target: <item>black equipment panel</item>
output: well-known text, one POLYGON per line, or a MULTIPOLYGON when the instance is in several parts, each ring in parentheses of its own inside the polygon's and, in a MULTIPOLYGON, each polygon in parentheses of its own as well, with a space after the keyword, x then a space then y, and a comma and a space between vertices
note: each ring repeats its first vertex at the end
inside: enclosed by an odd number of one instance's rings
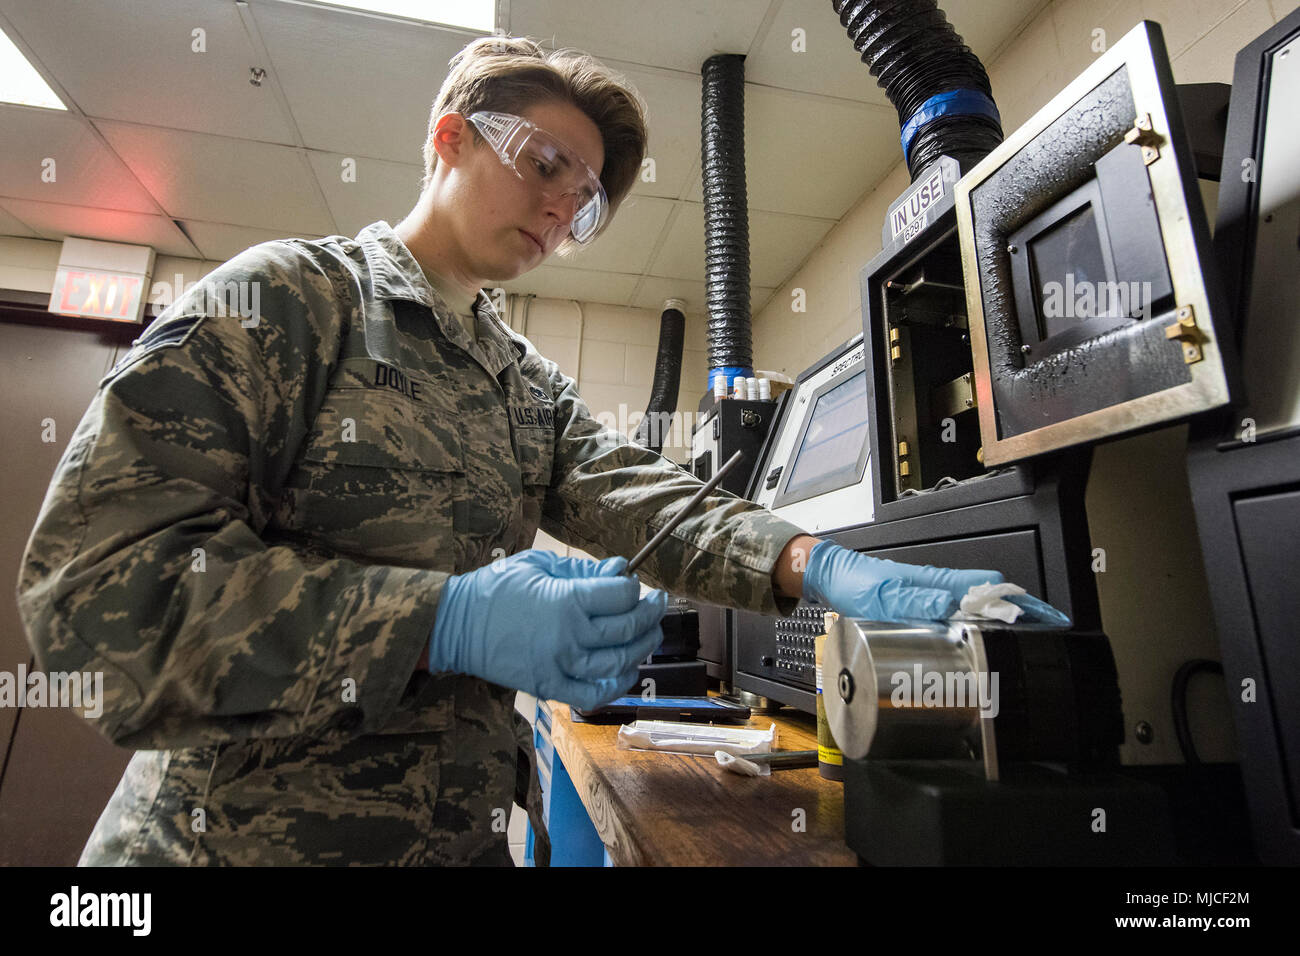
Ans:
POLYGON ((1257 625, 1261 656, 1273 690, 1265 705, 1270 707, 1279 752, 1285 772, 1291 825, 1300 827, 1300 638, 1300 593, 1297 566, 1279 555, 1279 532, 1287 528, 1292 538, 1300 529, 1300 489, 1236 500, 1235 511, 1244 564, 1257 625))
MULTIPOLYGON (((995 570, 1071 616, 1077 627, 1096 627, 1100 623, 1096 592, 1087 562, 1078 559, 1091 553, 1083 509, 1062 505, 1062 501, 1080 502, 1091 456, 1075 452, 1066 464, 1058 466, 1066 480, 1043 476, 1034 494, 958 510, 859 527, 825 536, 839 545, 877 557, 908 563, 995 570)), ((810 638, 822 632, 821 621, 825 609, 801 603, 794 616, 779 619, 739 610, 732 613, 735 632, 734 683, 742 689, 769 697, 811 713, 815 712, 815 672, 798 666, 812 661, 789 651, 811 651, 810 638)))
MULTIPOLYGON (((1232 702, 1255 847, 1263 863, 1300 864, 1300 613, 1296 589, 1300 559, 1300 428, 1290 428, 1257 437, 1243 427, 1249 409, 1243 404, 1194 425, 1189 446, 1188 472, 1229 697, 1232 702)), ((1235 342, 1244 352, 1252 336, 1267 336, 1270 348, 1285 348, 1285 333, 1300 324, 1300 315, 1252 314, 1252 290, 1259 251, 1261 178, 1285 164, 1300 164, 1300 155, 1266 156, 1264 148, 1274 57, 1300 35, 1300 11, 1295 11, 1241 50, 1235 62, 1215 236, 1215 251, 1228 292, 1235 342), (1252 319, 1262 319, 1272 328, 1252 328, 1252 319), (1261 175, 1240 174, 1256 168, 1261 175)), ((1245 383, 1247 397, 1277 384, 1249 376, 1245 383)), ((1276 278, 1294 283, 1295 274, 1276 278)))

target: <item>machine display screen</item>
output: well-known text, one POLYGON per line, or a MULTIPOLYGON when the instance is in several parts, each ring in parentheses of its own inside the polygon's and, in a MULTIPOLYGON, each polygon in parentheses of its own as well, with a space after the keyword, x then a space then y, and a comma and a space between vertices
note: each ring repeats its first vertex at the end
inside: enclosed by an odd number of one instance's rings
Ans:
POLYGON ((857 468, 868 435, 866 377, 865 369, 821 395, 816 402, 784 491, 785 496, 797 496, 801 490, 829 479, 842 476, 845 483, 858 479, 857 468))
POLYGON ((1029 251, 1040 303, 1039 316, 1041 339, 1046 339, 1064 330, 1075 320, 1095 318, 1099 313, 1092 297, 1085 298, 1082 312, 1075 309, 1076 299, 1070 294, 1067 308, 1062 308, 1071 290, 1084 287, 1105 288, 1109 277, 1101 244, 1102 239, 1092 204, 1089 203, 1042 232, 1029 242, 1029 251))

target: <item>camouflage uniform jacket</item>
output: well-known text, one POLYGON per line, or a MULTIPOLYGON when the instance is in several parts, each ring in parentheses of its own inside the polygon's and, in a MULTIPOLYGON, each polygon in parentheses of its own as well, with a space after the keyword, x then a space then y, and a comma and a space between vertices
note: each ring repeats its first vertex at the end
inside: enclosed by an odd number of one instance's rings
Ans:
MULTIPOLYGON (((695 477, 593 420, 572 379, 501 322, 484 294, 477 302, 475 343, 386 222, 351 237, 267 242, 241 252, 167 308, 105 377, 57 467, 22 562, 19 609, 41 668, 104 673, 104 706, 96 729, 136 753, 85 849, 82 863, 509 863, 504 829, 515 781, 514 691, 466 675, 417 673, 446 579, 532 545, 537 528, 599 557, 633 554, 700 486, 695 477), (211 291, 258 282, 261 315, 245 320, 226 314, 211 291)), ((641 570, 642 579, 677 594, 773 614, 794 604, 773 594, 770 576, 778 554, 798 528, 731 494, 719 493, 682 524, 641 570)))

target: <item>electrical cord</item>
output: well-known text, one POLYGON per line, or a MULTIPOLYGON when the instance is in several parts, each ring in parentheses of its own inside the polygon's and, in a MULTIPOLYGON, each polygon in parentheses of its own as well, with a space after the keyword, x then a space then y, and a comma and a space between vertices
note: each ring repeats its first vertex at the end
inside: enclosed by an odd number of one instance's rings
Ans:
POLYGON ((928 495, 945 488, 952 487, 987 478, 1003 473, 1009 469, 1003 468, 995 468, 978 475, 963 479, 957 479, 951 476, 945 476, 939 479, 934 486, 924 489, 905 489, 899 493, 898 498, 928 495))
POLYGON ((1188 720, 1186 699, 1188 686, 1192 677, 1201 672, 1223 674, 1223 668, 1220 662, 1208 659, 1193 659, 1185 662, 1179 667, 1173 679, 1171 699, 1174 727, 1182 754, 1189 767, 1199 767, 1201 763, 1192 738, 1188 720))

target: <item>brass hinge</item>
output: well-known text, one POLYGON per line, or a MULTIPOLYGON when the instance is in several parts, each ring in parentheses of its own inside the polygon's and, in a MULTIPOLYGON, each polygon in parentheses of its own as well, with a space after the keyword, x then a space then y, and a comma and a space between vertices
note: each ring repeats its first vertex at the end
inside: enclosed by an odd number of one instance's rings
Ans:
POLYGON ((1175 321, 1165 327, 1165 334, 1169 340, 1181 340, 1185 364, 1193 364, 1202 360, 1204 356, 1201 346, 1202 342, 1208 341, 1208 337, 1197 327, 1193 308, 1190 304, 1178 308, 1175 321))
POLYGON ((890 356, 892 361, 897 361, 901 359, 902 355, 902 349, 899 329, 895 327, 889 329, 890 356))
POLYGON ((905 478, 909 476, 910 472, 910 466, 907 460, 908 452, 908 444, 906 440, 900 440, 897 447, 898 455, 898 472, 900 478, 905 478))
POLYGON ((1124 142, 1131 144, 1139 144, 1142 148, 1142 156, 1145 165, 1149 166, 1155 162, 1160 156, 1159 146, 1165 142, 1164 138, 1155 130, 1149 113, 1143 113, 1135 118, 1133 127, 1125 133, 1124 142))
POLYGON ((973 387, 973 373, 967 373, 933 389, 931 396, 931 408, 937 413, 935 417, 950 417, 976 407, 977 403, 973 387))

